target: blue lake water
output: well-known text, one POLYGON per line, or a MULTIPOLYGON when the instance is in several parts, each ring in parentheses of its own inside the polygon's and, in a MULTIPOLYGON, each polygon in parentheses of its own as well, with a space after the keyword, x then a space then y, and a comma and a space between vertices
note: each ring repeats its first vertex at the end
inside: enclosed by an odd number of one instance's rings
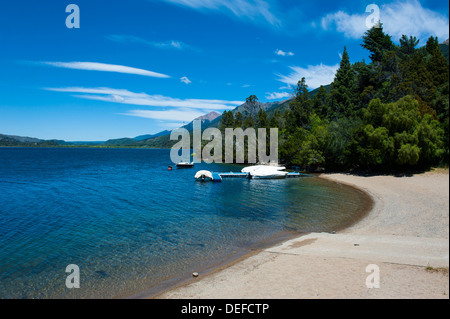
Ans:
POLYGON ((360 215, 367 205, 367 199, 357 190, 315 177, 275 180, 224 179, 222 183, 199 183, 194 180, 195 172, 202 169, 219 172, 240 171, 240 166, 220 164, 197 164, 194 169, 167 169, 170 162, 170 150, 140 149, 62 148, 0 148, 0 298, 115 298, 131 296, 144 292, 156 291, 178 279, 187 278, 194 271, 200 272, 218 265, 282 234, 291 233, 331 231, 343 226, 360 215), (77 264, 80 270, 80 289, 68 289, 65 284, 68 275, 65 271, 68 264, 77 264))

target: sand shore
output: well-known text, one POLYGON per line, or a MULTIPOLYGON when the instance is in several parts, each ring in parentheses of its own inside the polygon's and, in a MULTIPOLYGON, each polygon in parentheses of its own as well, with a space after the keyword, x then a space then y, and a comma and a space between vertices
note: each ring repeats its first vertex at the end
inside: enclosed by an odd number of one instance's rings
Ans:
POLYGON ((370 298, 449 298, 449 177, 448 170, 436 170, 436 171, 404 177, 384 176, 362 176, 342 174, 324 174, 319 176, 335 182, 344 183, 358 188, 368 193, 374 200, 374 207, 362 220, 350 227, 334 234, 324 233, 312 233, 260 251, 224 269, 193 279, 187 283, 154 297, 164 299, 286 299, 349 298, 365 299, 370 298), (366 272, 367 265, 376 265, 379 270, 379 288, 367 288, 366 278, 373 273, 366 272))

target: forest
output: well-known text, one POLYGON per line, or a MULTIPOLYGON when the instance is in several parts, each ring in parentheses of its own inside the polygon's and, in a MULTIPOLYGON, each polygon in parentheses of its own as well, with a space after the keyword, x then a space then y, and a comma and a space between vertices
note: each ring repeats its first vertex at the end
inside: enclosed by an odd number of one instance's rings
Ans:
MULTIPOLYGON (((254 116, 237 112, 225 111, 222 116, 219 128, 279 128, 279 162, 289 166, 298 166, 305 170, 396 170, 427 169, 434 166, 448 166, 449 154, 449 64, 441 49, 437 37, 430 37, 424 46, 418 47, 419 41, 416 37, 403 35, 398 44, 394 43, 391 37, 383 31, 383 27, 381 22, 364 33, 361 46, 370 52, 370 64, 363 60, 352 64, 345 46, 341 61, 333 82, 327 87, 322 86, 311 95, 304 77, 299 81, 295 90, 295 97, 284 111, 275 110, 270 116, 262 108, 254 116)), ((256 105, 258 98, 253 95, 247 98, 247 104, 256 105)))

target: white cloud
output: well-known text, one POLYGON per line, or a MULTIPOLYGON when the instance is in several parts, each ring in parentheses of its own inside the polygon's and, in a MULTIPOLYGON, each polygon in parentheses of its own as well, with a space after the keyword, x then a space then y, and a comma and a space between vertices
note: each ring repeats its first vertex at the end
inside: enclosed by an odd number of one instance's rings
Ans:
POLYGON ((272 25, 277 26, 281 25, 280 21, 272 12, 269 3, 263 0, 161 0, 163 1, 186 6, 199 10, 205 9, 219 11, 224 9, 240 18, 244 18, 257 21, 260 17, 272 25))
POLYGON ((98 88, 69 87, 67 88, 46 88, 46 90, 59 92, 80 93, 83 95, 76 95, 76 97, 87 99, 109 102, 133 105, 156 107, 175 108, 183 108, 209 110, 220 110, 231 109, 244 103, 243 101, 212 100, 208 99, 181 99, 163 96, 161 95, 151 95, 144 93, 137 93, 122 89, 115 89, 102 87, 98 88))
POLYGON ((292 95, 286 92, 274 92, 272 93, 266 93, 266 99, 270 100, 281 99, 288 98, 292 95))
POLYGON ((185 76, 181 78, 180 77, 180 81, 186 84, 188 84, 193 83, 185 76))
POLYGON ((294 53, 292 52, 285 52, 279 49, 278 48, 275 52, 276 55, 283 56, 294 56, 294 53))
MULTIPOLYGON (((380 6, 380 19, 383 24, 383 28, 386 33, 392 36, 394 41, 397 41, 403 34, 415 36, 421 40, 423 44, 429 36, 437 36, 441 41, 449 38, 449 18, 439 13, 423 7, 421 3, 417 0, 398 0, 380 6)), ((367 29, 366 24, 366 19, 371 13, 352 14, 342 11, 328 14, 322 18, 321 23, 323 29, 328 30, 335 27, 338 32, 342 32, 346 37, 353 38, 360 38, 367 29)))
POLYGON ((366 24, 365 26, 366 16, 364 15, 349 15, 348 13, 341 11, 337 11, 339 12, 329 14, 322 18, 321 23, 323 29, 328 30, 331 26, 335 25, 338 32, 344 33, 346 37, 353 38, 360 38, 364 33, 367 29, 366 24))
POLYGON ((44 64, 56 67, 63 68, 94 71, 113 72, 120 73, 133 74, 151 77, 162 78, 170 78, 170 76, 164 74, 158 73, 151 71, 126 66, 110 64, 101 63, 93 62, 41 62, 44 64))
POLYGON ((169 121, 174 121, 189 122, 196 118, 197 118, 205 114, 204 112, 195 110, 182 110, 179 109, 175 110, 160 111, 144 110, 131 110, 125 113, 120 113, 123 115, 138 117, 150 119, 169 121))
POLYGON ((132 43, 141 44, 149 46, 163 49, 167 49, 186 50, 186 49, 195 50, 193 47, 181 41, 176 40, 162 41, 163 42, 150 41, 136 36, 126 35, 110 35, 106 37, 106 38, 112 41, 123 43, 132 43))
POLYGON ((314 89, 319 87, 322 85, 327 85, 331 83, 334 79, 335 74, 339 67, 339 64, 334 65, 330 66, 321 64, 317 65, 311 65, 305 68, 294 66, 289 67, 293 71, 287 75, 282 75, 278 74, 278 78, 277 80, 289 85, 293 85, 296 86, 298 82, 304 77, 309 88, 314 89))

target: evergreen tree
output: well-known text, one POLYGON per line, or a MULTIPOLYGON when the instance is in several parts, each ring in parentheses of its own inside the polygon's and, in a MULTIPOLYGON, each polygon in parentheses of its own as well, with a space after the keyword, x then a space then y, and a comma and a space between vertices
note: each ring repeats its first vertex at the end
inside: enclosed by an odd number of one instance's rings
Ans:
POLYGON ((306 83, 304 76, 298 83, 296 89, 296 97, 289 105, 291 112, 289 115, 295 119, 295 123, 294 127, 307 127, 308 125, 310 115, 312 114, 313 104, 309 96, 308 85, 307 87, 306 83))
POLYGON ((269 125, 269 120, 266 112, 262 109, 261 109, 258 111, 256 124, 257 128, 267 128, 269 125))
POLYGON ((331 89, 332 111, 335 117, 345 116, 348 117, 354 115, 355 107, 355 103, 354 103, 356 99, 355 94, 355 73, 350 63, 349 56, 346 47, 344 47, 344 50, 340 64, 340 66, 336 73, 334 81, 331 85, 331 89))
POLYGON ((233 128, 234 126, 234 121, 235 123, 234 117, 232 111, 224 111, 221 119, 219 128, 223 133, 226 127, 227 128, 233 128))
POLYGON ((256 126, 255 125, 255 123, 251 114, 245 119, 245 120, 243 124, 243 128, 244 130, 248 128, 256 126))
POLYGON ((275 114, 275 116, 274 114, 270 120, 269 125, 270 128, 279 128, 280 124, 279 120, 278 118, 280 117, 275 114))
POLYGON ((383 57, 384 53, 392 50, 394 46, 390 36, 384 33, 382 23, 380 22, 375 25, 370 29, 366 31, 363 37, 363 43, 361 46, 371 52, 370 57, 373 63, 381 62, 383 57))
POLYGON ((417 44, 418 46, 419 41, 416 37, 410 36, 409 39, 406 35, 402 35, 402 36, 399 41, 400 43, 400 48, 399 50, 402 55, 405 56, 414 54, 417 44))
POLYGON ((440 48, 437 38, 430 37, 427 42, 426 49, 430 56, 427 64, 427 68, 430 73, 433 83, 436 88, 440 87, 449 81, 449 65, 440 48))
POLYGON ((313 100, 313 110, 320 118, 324 118, 327 116, 328 112, 329 95, 328 92, 324 86, 320 86, 318 91, 313 100))
POLYGON ((241 112, 237 112, 235 115, 234 127, 237 128, 242 127, 243 125, 243 120, 244 122, 243 116, 241 112))
POLYGON ((391 98, 393 100, 399 99, 407 95, 418 96, 425 104, 430 105, 435 96, 436 91, 437 89, 433 82, 432 75, 428 69, 425 59, 425 54, 418 49, 413 55, 399 63, 399 75, 396 81, 392 83, 391 98))

